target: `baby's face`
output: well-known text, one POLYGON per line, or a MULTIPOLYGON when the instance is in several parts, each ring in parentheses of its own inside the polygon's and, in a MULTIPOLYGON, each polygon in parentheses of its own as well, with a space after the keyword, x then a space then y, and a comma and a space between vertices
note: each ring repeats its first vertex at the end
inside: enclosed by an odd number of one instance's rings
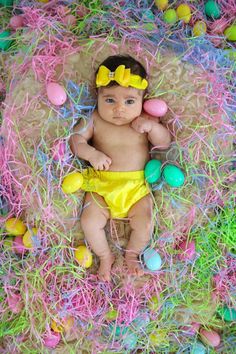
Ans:
POLYGON ((144 91, 129 87, 128 88, 120 86, 113 86, 111 87, 105 87, 99 88, 98 93, 98 112, 101 118, 106 121, 113 124, 118 126, 125 125, 130 123, 141 114, 143 102, 144 91))

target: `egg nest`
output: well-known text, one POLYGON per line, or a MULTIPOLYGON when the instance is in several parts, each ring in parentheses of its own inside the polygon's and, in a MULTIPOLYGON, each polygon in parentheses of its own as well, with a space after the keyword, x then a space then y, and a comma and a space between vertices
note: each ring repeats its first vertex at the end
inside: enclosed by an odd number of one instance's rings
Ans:
MULTIPOLYGON (((224 306, 235 308, 236 269, 235 232, 235 201, 234 197, 235 163, 233 157, 235 90, 233 78, 235 64, 232 54, 234 44, 217 35, 221 45, 215 46, 215 35, 210 33, 200 37, 192 37, 192 26, 178 21, 173 26, 163 22, 163 14, 150 1, 83 1, 77 4, 66 0, 67 9, 42 2, 18 1, 12 12, 24 14, 24 26, 12 34, 13 43, 7 52, 2 53, 2 121, 0 147, 1 181, 0 190, 1 230, 0 351, 4 353, 51 353, 66 353, 157 353, 190 353, 202 338, 197 331, 191 333, 192 323, 198 323, 202 328, 219 334, 222 342, 214 349, 205 343, 205 351, 230 354, 236 345, 233 320, 227 322, 218 311, 224 306), (64 177, 72 171, 81 171, 85 163, 73 156, 68 143, 73 127, 79 119, 89 120, 96 104, 93 82, 95 69, 108 55, 129 53, 147 68, 149 80, 148 98, 161 98, 168 104, 168 112, 162 119, 162 124, 173 127, 174 135, 170 148, 166 151, 150 150, 150 157, 177 166, 184 172, 185 184, 178 188, 173 188, 161 180, 151 186, 153 193, 155 230, 149 247, 159 251, 162 261, 162 268, 155 272, 146 272, 142 278, 130 277, 122 254, 131 230, 127 221, 111 220, 106 227, 107 238, 117 258, 112 270, 112 280, 108 283, 99 281, 97 275, 98 260, 94 254, 92 267, 85 269, 75 261, 74 250, 84 242, 80 221, 84 195, 82 191, 66 195, 61 188, 64 177), (33 248, 21 252, 13 247, 17 242, 6 230, 5 221, 12 217, 20 218, 29 229, 37 228, 37 234, 32 238, 33 248), (48 100, 46 89, 48 82, 57 82, 66 90, 67 100, 62 106, 55 106, 48 100), (195 251, 192 257, 183 256, 182 241, 195 242, 195 251), (76 23, 70 26, 64 18, 69 12, 76 17, 76 23), (60 158, 54 158, 58 143, 63 144, 64 150, 60 158)), ((186 1, 194 14, 193 19, 202 18, 210 28, 212 21, 204 16, 204 2, 186 1)), ((236 11, 234 1, 222 1, 221 12, 231 24, 236 11)), ((5 25, 12 13, 9 9, 1 8, 5 25)))

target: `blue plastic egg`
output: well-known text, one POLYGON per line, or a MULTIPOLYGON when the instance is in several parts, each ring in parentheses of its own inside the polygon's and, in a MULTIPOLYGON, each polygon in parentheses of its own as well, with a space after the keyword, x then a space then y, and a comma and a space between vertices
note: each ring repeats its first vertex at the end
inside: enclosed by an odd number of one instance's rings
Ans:
POLYGON ((194 343, 192 347, 191 348, 191 354, 206 354, 206 348, 202 343, 198 341, 199 342, 194 343))
POLYGON ((179 187, 183 185, 185 180, 184 174, 183 173, 181 169, 174 165, 171 165, 169 164, 165 166, 162 173, 163 178, 167 184, 171 186, 172 187, 179 187))
POLYGON ((145 178, 148 183, 153 183, 157 182, 157 181, 161 176, 161 161, 155 159, 151 159, 146 165, 144 171, 145 178))
POLYGON ((150 319, 149 315, 145 312, 144 312, 140 314, 133 320, 132 325, 136 330, 140 330, 146 328, 148 325, 150 321, 150 319))
POLYGON ((162 264, 162 261, 160 256, 158 252, 153 249, 149 248, 144 251, 143 256, 144 263, 147 269, 151 271, 156 271, 160 269, 162 264))
POLYGON ((136 334, 132 332, 129 331, 124 337, 122 341, 122 343, 126 350, 132 350, 136 347, 138 340, 138 338, 136 334))

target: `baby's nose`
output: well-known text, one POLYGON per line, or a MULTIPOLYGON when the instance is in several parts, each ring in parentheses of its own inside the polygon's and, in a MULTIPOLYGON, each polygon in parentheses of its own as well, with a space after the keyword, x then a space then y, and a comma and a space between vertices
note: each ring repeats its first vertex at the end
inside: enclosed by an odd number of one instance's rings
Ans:
POLYGON ((115 106, 115 110, 118 111, 123 111, 124 110, 124 106, 122 102, 117 102, 117 104, 115 106))

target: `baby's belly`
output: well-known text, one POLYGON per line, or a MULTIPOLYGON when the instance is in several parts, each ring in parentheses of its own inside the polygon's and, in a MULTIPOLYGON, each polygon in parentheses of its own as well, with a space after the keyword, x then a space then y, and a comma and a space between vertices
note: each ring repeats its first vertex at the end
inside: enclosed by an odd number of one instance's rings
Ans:
POLYGON ((112 163, 110 166, 109 170, 112 171, 132 171, 143 170, 148 160, 150 159, 149 154, 148 148, 142 149, 138 148, 134 148, 128 147, 130 148, 119 147, 119 149, 110 150, 109 154, 106 154, 112 159, 112 163))

